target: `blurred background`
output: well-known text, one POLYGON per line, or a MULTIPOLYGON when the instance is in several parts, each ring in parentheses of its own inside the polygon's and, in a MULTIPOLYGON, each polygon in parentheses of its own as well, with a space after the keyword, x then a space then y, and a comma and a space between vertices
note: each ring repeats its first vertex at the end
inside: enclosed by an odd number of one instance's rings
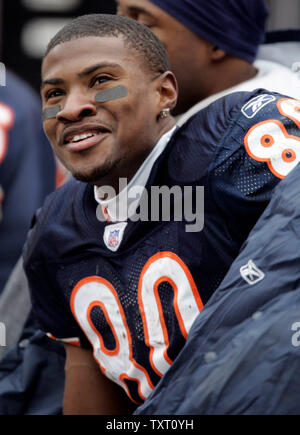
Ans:
POLYGON ((296 29, 300 28, 300 0, 267 0, 270 10, 270 15, 268 23, 268 30, 275 30, 296 29))
POLYGON ((6 0, 0 0, 1 8, 1 60, 7 68, 11 69, 38 90, 40 82, 40 70, 41 60, 46 46, 52 36, 69 20, 77 16, 89 13, 115 13, 116 9, 114 0, 6 0))
MULTIPOLYGON (((87 13, 114 13, 116 9, 114 0, 0 0, 1 14, 1 60, 6 66, 14 71, 38 90, 40 81, 40 69, 41 59, 47 43, 60 27, 73 17, 87 13)), ((300 0, 267 0, 270 10, 270 16, 268 22, 268 30, 300 29, 300 0)))

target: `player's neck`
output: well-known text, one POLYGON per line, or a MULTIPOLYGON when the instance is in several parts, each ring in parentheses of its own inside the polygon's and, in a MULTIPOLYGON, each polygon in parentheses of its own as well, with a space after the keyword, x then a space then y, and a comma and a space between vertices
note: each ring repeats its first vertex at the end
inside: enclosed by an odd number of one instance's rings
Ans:
POLYGON ((158 126, 157 133, 152 143, 149 147, 145 147, 138 153, 136 153, 134 157, 129 164, 127 160, 126 166, 122 165, 122 160, 109 173, 96 183, 93 184, 97 187, 109 186, 113 188, 117 196, 119 193, 119 179, 126 179, 128 185, 138 171, 159 141, 163 136, 175 126, 176 122, 174 118, 170 115, 166 116, 168 117, 162 118, 158 121, 158 126))
POLYGON ((229 57, 224 62, 222 66, 222 73, 218 72, 220 80, 214 80, 211 87, 209 91, 209 96, 230 88, 235 86, 241 83, 254 78, 257 74, 257 70, 254 65, 241 59, 229 57))

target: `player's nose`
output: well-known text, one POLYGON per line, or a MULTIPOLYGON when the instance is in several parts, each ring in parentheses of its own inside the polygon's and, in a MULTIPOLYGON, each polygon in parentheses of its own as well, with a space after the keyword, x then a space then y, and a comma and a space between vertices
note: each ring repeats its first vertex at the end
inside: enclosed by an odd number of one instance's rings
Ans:
POLYGON ((77 121, 85 117, 90 116, 94 116, 97 112, 96 105, 96 101, 94 101, 85 93, 81 91, 74 91, 66 96, 64 103, 61 108, 56 117, 60 122, 68 122, 77 121))

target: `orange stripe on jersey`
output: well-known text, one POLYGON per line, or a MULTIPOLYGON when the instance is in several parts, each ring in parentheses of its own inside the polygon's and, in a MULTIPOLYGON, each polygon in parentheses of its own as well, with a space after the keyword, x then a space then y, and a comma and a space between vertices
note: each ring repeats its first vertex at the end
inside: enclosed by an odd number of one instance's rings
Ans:
POLYGON ((81 346, 80 340, 77 337, 73 338, 58 338, 50 333, 45 334, 51 339, 55 341, 61 342, 63 343, 70 344, 74 346, 79 347, 81 346))

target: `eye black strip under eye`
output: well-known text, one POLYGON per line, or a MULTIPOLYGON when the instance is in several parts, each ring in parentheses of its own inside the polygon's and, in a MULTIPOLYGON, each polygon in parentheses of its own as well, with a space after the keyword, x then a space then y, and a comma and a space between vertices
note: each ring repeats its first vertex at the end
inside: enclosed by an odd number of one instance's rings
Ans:
MULTIPOLYGON (((95 96, 95 100, 98 102, 102 103, 125 97, 127 94, 127 90, 124 86, 120 85, 119 85, 115 87, 107 90, 98 92, 95 96)), ((61 109, 61 105, 56 105, 56 106, 43 109, 42 116, 43 121, 56 117, 57 113, 59 113, 61 109)))
POLYGON ((62 110, 61 109, 60 105, 57 105, 52 107, 46 108, 44 109, 42 113, 42 120, 45 121, 52 118, 55 118, 57 114, 58 113, 62 110))
POLYGON ((95 100, 100 103, 101 103, 121 98, 125 97, 127 94, 127 90, 124 86, 120 85, 113 87, 113 88, 98 92, 95 96, 95 100))

